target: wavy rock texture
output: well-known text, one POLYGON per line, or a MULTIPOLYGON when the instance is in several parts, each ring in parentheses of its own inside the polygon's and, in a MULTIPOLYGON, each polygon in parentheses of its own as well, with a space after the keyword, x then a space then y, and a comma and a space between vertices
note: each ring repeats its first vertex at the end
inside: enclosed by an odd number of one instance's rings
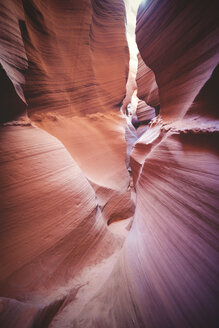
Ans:
POLYGON ((1 273, 0 277, 1 303, 0 326, 27 327, 47 327, 54 316, 79 294, 79 302, 75 302, 77 309, 75 314, 97 289, 96 282, 100 287, 111 271, 127 230, 122 226, 120 233, 109 232, 106 224, 133 216, 134 205, 130 197, 129 176, 125 167, 125 123, 119 114, 119 107, 125 94, 125 87, 127 76, 128 55, 127 42, 125 36, 125 9, 123 1, 87 1, 27 1, 11 3, 10 1, 1 3, 2 49, 0 56, 2 65, 1 83, 3 94, 1 122, 12 121, 1 127, 1 206, 2 210, 1 231, 1 273), (62 145, 56 138, 31 125, 25 117, 21 120, 20 116, 27 111, 18 96, 27 101, 29 117, 39 126, 61 140, 62 145), (87 178, 92 182, 93 189, 87 178), (13 89, 12 82, 17 93, 13 89))
POLYGON ((153 107, 160 105, 159 92, 154 73, 145 63, 142 59, 140 54, 138 54, 138 66, 136 78, 137 86, 138 90, 137 95, 140 99, 144 100, 147 104, 153 107))
MULTIPOLYGON (((160 2, 146 3, 145 11, 140 8, 137 25, 137 39, 142 58, 154 70, 159 89, 162 115, 168 121, 181 118, 189 109, 195 98, 197 116, 193 113, 171 125, 166 125, 159 121, 146 132, 135 145, 131 157, 131 164, 136 192, 136 207, 134 222, 124 245, 117 263, 110 277, 97 295, 84 309, 76 320, 69 321, 72 326, 79 327, 210 327, 217 327, 217 279, 218 269, 217 236, 218 222, 217 218, 218 208, 218 152, 217 147, 218 125, 214 120, 205 118, 201 115, 199 106, 205 98, 207 105, 211 102, 208 98, 212 91, 206 82, 216 65, 216 41, 215 6, 202 3, 198 7, 198 2, 174 4, 168 1, 160 2), (188 35, 192 46, 185 51, 186 32, 194 23, 194 28, 188 35), (162 84, 163 70, 167 73, 166 85, 162 84), (182 66, 176 68, 175 55, 182 66), (209 15, 205 20, 206 10, 209 15), (176 30, 175 36, 170 32, 176 30), (166 35, 159 35, 166 31, 166 35), (149 64, 154 62, 154 67, 149 64), (181 23, 183 18, 185 25, 181 23)), ((216 82, 213 76, 209 81, 210 84, 216 82)), ((205 106, 204 112, 208 117, 208 108, 205 106)))
POLYGON ((114 271, 98 295, 85 309, 80 315, 76 322, 71 323, 77 327, 170 327, 216 327, 217 309, 217 235, 216 231, 217 223, 217 206, 218 185, 217 181, 218 161, 218 153, 214 137, 210 134, 187 134, 170 132, 164 135, 160 143, 146 156, 146 160, 143 164, 136 188, 137 200, 134 222, 114 271))
POLYGON ((25 82, 24 73, 28 66, 28 63, 20 28, 21 27, 21 23, 24 19, 24 12, 22 2, 21 0, 2 0, 0 4, 0 11, 1 15, 0 26, 1 31, 0 36, 1 47, 0 58, 0 62, 5 71, 12 82, 17 93, 25 103, 25 99, 23 91, 23 87, 25 82))
POLYGON ((25 73, 25 83, 24 92, 28 105, 28 114, 37 124, 57 137, 67 146, 71 145, 72 154, 89 179, 96 183, 101 183, 106 187, 119 188, 109 181, 117 180, 121 176, 121 190, 128 186, 129 177, 125 169, 124 161, 125 151, 125 122, 116 114, 125 94, 125 88, 128 71, 128 49, 125 34, 125 7, 123 1, 113 1, 107 2, 83 0, 79 2, 75 1, 23 1, 23 6, 18 2, 11 7, 9 2, 2 4, 4 31, 2 38, 8 40, 3 43, 4 51, 13 54, 10 61, 2 54, 3 59, 8 60, 3 66, 17 89, 22 90, 24 79, 24 70, 27 66, 26 60, 28 59, 28 68, 25 73), (120 122, 117 127, 111 125, 116 121, 120 122), (12 52, 12 48, 16 48, 16 52, 12 52), (98 148, 100 155, 96 154, 98 148), (83 142, 84 149, 80 146, 83 142), (112 150, 110 156, 108 150, 112 150), (96 115, 90 117, 91 113, 96 115), (114 140, 109 138, 110 134, 114 140), (106 117, 102 114, 106 112, 106 117), (104 147, 104 151, 99 150, 104 147))
MULTIPOLYGON (((2 213, 5 219, 2 223, 5 237, 1 239, 1 257, 4 261, 4 265, 1 271, 1 279, 7 279, 16 272, 48 249, 51 249, 46 256, 53 261, 51 255, 56 244, 75 229, 80 227, 80 223, 90 222, 86 228, 90 229, 89 225, 96 217, 96 207, 95 194, 85 178, 61 143, 38 128, 29 127, 6 126, 1 128, 1 166, 4 173, 1 177, 1 194, 3 198, 0 204, 3 204, 2 213), (25 247, 25 239, 31 240, 30 251, 22 252, 25 247), (73 212, 76 220, 72 221, 73 212), (11 242, 16 246, 10 247, 11 242), (13 171, 16 164, 16 172, 13 171), (54 198, 54 204, 50 203, 54 198)), ((34 269, 33 263, 29 283, 37 286, 38 282, 34 274, 38 275, 39 271, 34 269)), ((72 248, 71 241, 73 237, 69 239, 69 252, 72 248)), ((63 261, 63 253, 60 253, 60 265, 63 261)), ((45 269, 45 276, 50 273, 45 269)), ((41 277, 41 283, 46 278, 41 277)), ((50 272, 54 271, 51 265, 50 272)), ((55 268, 59 266, 57 261, 55 268)))
POLYGON ((122 1, 115 1, 107 2, 83 0, 84 1, 55 1, 23 1, 25 19, 21 31, 29 63, 29 68, 26 75, 25 93, 31 115, 52 111, 61 115, 71 117, 75 115, 83 116, 87 113, 105 112, 111 108, 119 106, 125 93, 125 87, 127 72, 128 56, 127 43, 124 36, 125 26, 125 9, 122 1), (120 58, 115 56, 120 52, 120 58))
POLYGON ((138 139, 135 145, 131 154, 130 162, 132 169, 133 167, 132 173, 133 171, 133 181, 135 187, 141 170, 147 156, 154 146, 156 146, 161 140, 163 135, 160 131, 160 125, 155 125, 157 126, 152 127, 144 134, 138 139))
POLYGON ((202 87, 209 78, 218 62, 218 52, 219 48, 218 41, 218 5, 217 1, 199 1, 194 0, 189 2, 185 1, 174 3, 168 0, 164 1, 148 1, 139 7, 137 20, 136 37, 139 50, 142 58, 150 69, 152 69, 155 74, 160 96, 161 112, 163 119, 169 121, 183 117, 202 87))
MULTIPOLYGON (((14 318, 1 316, 3 326, 12 325, 15 319, 19 321, 31 304, 38 311, 44 307, 54 308, 53 303, 58 301, 60 307, 68 294, 68 298, 77 293, 77 289, 80 288, 80 279, 75 277, 85 268, 91 267, 114 253, 121 246, 122 240, 119 236, 115 238, 106 228, 102 215, 97 203, 94 191, 70 155, 59 141, 42 130, 29 126, 12 126, 1 126, 1 208, 2 212, 1 229, 1 271, 0 282, 1 297, 10 298, 7 302, 15 307, 15 313, 14 318)), ((33 313, 29 316, 27 311, 27 319, 30 320, 33 313)), ((22 327, 28 327, 27 323, 22 327)))
POLYGON ((51 114, 45 116, 43 120, 40 119, 37 123, 38 126, 60 139, 72 155, 88 178, 92 182, 106 188, 110 188, 114 190, 126 191, 129 183, 129 177, 127 172, 125 169, 125 164, 124 160, 125 156, 125 140, 124 136, 125 128, 125 123, 119 113, 112 112, 104 113, 99 113, 88 115, 84 117, 80 117, 66 118, 51 114))
MULTIPOLYGON (((161 115, 137 141, 141 133, 126 126, 127 159, 125 145, 125 123, 117 111, 124 97, 127 74, 127 44, 125 40, 124 5, 122 1, 27 1, 12 3, 6 1, 1 5, 4 48, 0 58, 3 67, 20 97, 23 97, 24 71, 28 62, 24 92, 28 105, 28 114, 38 127, 26 119, 14 121, 19 111, 15 109, 3 122, 11 120, 0 127, 1 203, 2 214, 0 236, 1 263, 0 278, 0 326, 5 327, 45 327, 110 328, 133 327, 176 328, 217 327, 218 227, 218 147, 217 94, 216 89, 218 78, 216 51, 217 47, 216 2, 184 1, 146 1, 139 9, 137 20, 137 40, 141 55, 149 70, 143 64, 142 78, 145 83, 145 91, 139 91, 146 97, 157 98, 156 78, 160 99, 161 115), (125 168, 130 157, 134 187, 125 168), (132 199, 137 203, 135 208, 132 199)), ((9 80, 4 76, 1 83, 12 97, 12 103, 5 97, 4 108, 20 107, 9 80)))
POLYGON ((136 110, 136 114, 139 122, 149 121, 155 118, 156 115, 155 110, 154 108, 147 105, 144 101, 140 100, 139 99, 138 105, 136 110))

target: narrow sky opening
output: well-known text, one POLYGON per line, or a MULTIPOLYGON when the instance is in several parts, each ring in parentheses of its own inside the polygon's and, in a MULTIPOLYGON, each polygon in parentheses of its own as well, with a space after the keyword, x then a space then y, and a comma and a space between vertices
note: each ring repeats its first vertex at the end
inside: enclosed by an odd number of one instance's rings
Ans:
POLYGON ((126 28, 126 34, 129 50, 130 59, 129 64, 129 71, 128 80, 126 86, 126 96, 123 102, 123 104, 122 109, 124 113, 126 110, 127 105, 131 102, 132 95, 135 94, 136 99, 132 99, 132 103, 134 100, 134 106, 138 105, 137 104, 136 100, 137 102, 136 91, 137 87, 135 79, 136 78, 138 63, 137 55, 139 51, 136 42, 136 37, 135 33, 136 25, 136 19, 138 8, 141 2, 141 0, 124 0, 125 5, 126 9, 126 21, 127 19, 126 28))

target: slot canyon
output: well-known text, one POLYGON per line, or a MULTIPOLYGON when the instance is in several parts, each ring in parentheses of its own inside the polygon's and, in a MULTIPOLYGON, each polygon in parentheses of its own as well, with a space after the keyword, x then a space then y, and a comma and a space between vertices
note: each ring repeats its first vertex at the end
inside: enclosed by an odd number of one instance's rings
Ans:
POLYGON ((219 6, 218 1, 193 0, 0 0, 0 7, 0 190, 0 328, 215 328, 219 326, 218 288, 219 260, 218 252, 219 166, 218 136, 219 132, 219 6))

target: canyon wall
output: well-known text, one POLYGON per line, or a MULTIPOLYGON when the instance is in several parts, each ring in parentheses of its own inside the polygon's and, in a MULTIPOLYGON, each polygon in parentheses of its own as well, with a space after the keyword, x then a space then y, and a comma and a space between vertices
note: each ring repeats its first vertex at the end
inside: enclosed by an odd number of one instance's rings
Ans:
POLYGON ((216 1, 201 1, 194 0, 189 2, 185 1, 176 4, 171 1, 152 1, 148 0, 146 4, 142 4, 139 9, 136 36, 138 47, 142 58, 148 67, 153 70, 159 90, 162 119, 169 121, 183 117, 192 103, 194 99, 205 83, 210 77, 218 61, 218 5, 216 1))
POLYGON ((125 94, 129 58, 125 30, 125 7, 123 1, 43 1, 37 0, 20 1, 1 1, 1 34, 1 109, 0 146, 1 184, 1 230, 0 234, 1 250, 0 290, 1 300, 0 325, 4 327, 40 327, 47 326, 57 311, 74 299, 76 294, 89 284, 89 288, 98 280, 100 286, 111 271, 117 255, 124 241, 124 236, 111 232, 106 224, 133 216, 134 204, 130 197, 129 176, 125 166, 126 145, 125 140, 125 121, 120 117, 119 109, 125 94), (97 275, 94 269, 98 264, 102 268, 97 275), (88 274, 93 269, 93 281, 88 274))
POLYGON ((128 48, 125 36, 125 7, 123 1, 114 1, 106 2, 85 0, 81 1, 63 1, 59 2, 35 0, 31 1, 17 1, 12 6, 10 2, 5 1, 1 6, 3 14, 2 23, 3 28, 2 38, 4 51, 1 57, 2 65, 19 95, 24 94, 28 107, 28 116, 38 125, 61 140, 90 180, 97 184, 116 189, 116 179, 121 176, 122 189, 127 188, 128 180, 124 165, 125 143, 123 135, 125 124, 120 118, 118 112, 125 94, 125 87, 128 74, 128 48), (95 158, 97 150, 101 149, 98 162, 95 158), (113 134, 113 138, 105 138, 113 134), (113 124, 119 120, 119 125, 113 124), (120 152, 116 151, 120 146, 120 152), (83 142, 83 147, 79 146, 83 142), (106 155, 110 152, 110 156, 106 155))
POLYGON ((140 53, 138 55, 138 68, 136 78, 137 86, 138 90, 137 95, 140 99, 144 100, 148 105, 155 107, 160 105, 159 92, 154 73, 145 63, 142 59, 140 53))
POLYGON ((1 305, 0 322, 2 327, 104 327, 108 328, 135 327, 211 327, 217 327, 218 225, 218 113, 217 108, 218 52, 217 1, 143 1, 138 11, 136 34, 139 51, 138 94, 149 106, 160 106, 160 115, 137 141, 130 156, 133 185, 125 166, 126 147, 124 135, 125 123, 118 112, 125 94, 126 81, 128 74, 128 53, 125 35, 125 9, 123 1, 66 1, 19 0, 14 2, 6 1, 1 2, 1 41, 3 46, 0 55, 2 70, 1 83, 5 91, 2 106, 0 133, 1 197, 1 220, 0 241, 1 245, 0 296, 1 305), (111 222, 131 217, 134 211, 133 198, 136 202, 134 220, 121 220, 113 231, 111 222))
POLYGON ((134 221, 113 272, 100 292, 73 323, 78 327, 201 327, 217 327, 218 316, 217 312, 218 238, 218 169, 219 165, 218 154, 218 97, 216 93, 218 53, 217 3, 204 1, 177 2, 167 1, 148 1, 141 4, 138 12, 136 34, 140 54, 145 63, 140 62, 140 70, 137 74, 137 83, 140 87, 138 95, 150 103, 156 81, 160 98, 160 115, 147 132, 137 141, 131 154, 131 165, 136 193, 136 207, 134 221))

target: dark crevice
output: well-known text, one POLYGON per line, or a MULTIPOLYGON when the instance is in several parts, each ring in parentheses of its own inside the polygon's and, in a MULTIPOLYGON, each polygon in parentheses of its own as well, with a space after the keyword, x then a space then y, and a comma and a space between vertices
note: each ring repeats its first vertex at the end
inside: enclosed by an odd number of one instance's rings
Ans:
POLYGON ((0 123, 5 123, 14 120, 18 119, 18 118, 26 113, 26 105, 21 99, 16 92, 13 84, 7 75, 4 69, 0 65, 0 104, 1 108, 0 113, 0 123))

